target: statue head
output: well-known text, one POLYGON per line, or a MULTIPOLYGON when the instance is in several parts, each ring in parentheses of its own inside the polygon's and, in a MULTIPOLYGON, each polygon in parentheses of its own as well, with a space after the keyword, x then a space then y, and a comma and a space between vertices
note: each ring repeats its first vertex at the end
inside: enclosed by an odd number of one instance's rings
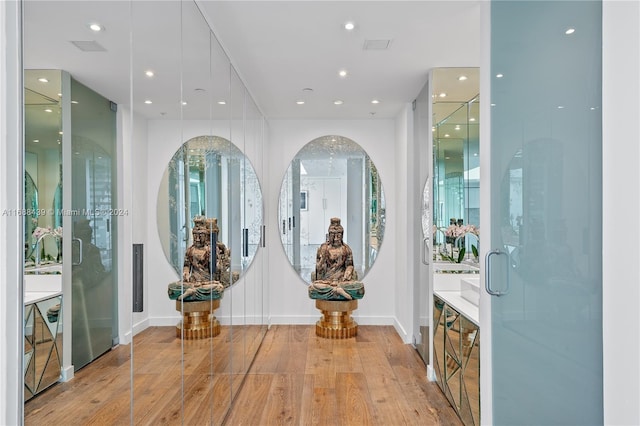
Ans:
POLYGON ((202 247, 210 242, 210 235, 213 233, 219 233, 219 229, 217 225, 217 218, 207 218, 203 216, 197 216, 193 218, 194 226, 192 230, 193 244, 197 247, 202 247))
POLYGON ((328 230, 328 242, 335 245, 341 245, 343 236, 344 230, 340 223, 340 218, 331 218, 330 223, 328 230))

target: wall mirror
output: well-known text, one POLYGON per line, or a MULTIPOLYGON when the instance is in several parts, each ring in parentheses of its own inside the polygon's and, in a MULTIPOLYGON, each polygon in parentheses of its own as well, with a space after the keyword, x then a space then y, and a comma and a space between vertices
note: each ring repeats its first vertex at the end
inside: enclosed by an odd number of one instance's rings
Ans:
POLYGON ((377 169, 365 151, 354 141, 343 136, 327 135, 313 140, 305 145, 296 155, 288 167, 281 186, 279 201, 279 229, 283 246, 290 263, 305 282, 311 283, 311 273, 315 268, 315 256, 318 248, 325 240, 331 217, 341 217, 344 230, 344 241, 352 248, 355 267, 360 278, 364 277, 373 264, 382 243, 385 229, 385 195, 377 169))
POLYGON ((240 272, 246 270, 252 262, 260 242, 262 218, 262 194, 254 168, 241 151, 227 139, 216 136, 199 136, 189 140, 180 147, 169 162, 163 176, 159 189, 157 211, 158 231, 165 256, 180 277, 182 273, 185 248, 192 244, 192 235, 193 217, 203 216, 217 218, 220 231, 217 239, 231 250, 231 272, 240 272))
MULTIPOLYGON (((479 229, 480 204, 479 203, 480 178, 479 159, 479 68, 443 68, 433 70, 433 198, 434 254, 453 254, 457 237, 461 237, 457 243, 459 247, 465 247, 466 258, 477 260, 473 253, 478 249, 479 240, 476 235, 466 238, 463 234, 472 229, 479 229)), ((429 192, 425 188, 424 197, 429 192)))
POLYGON ((25 213, 24 217, 25 237, 25 273, 35 272, 36 266, 53 264, 61 262, 61 241, 54 231, 62 225, 61 217, 55 213, 61 208, 61 192, 62 188, 61 175, 62 151, 61 144, 62 114, 59 94, 61 90, 61 72, 57 70, 25 70, 24 76, 25 130, 25 213))

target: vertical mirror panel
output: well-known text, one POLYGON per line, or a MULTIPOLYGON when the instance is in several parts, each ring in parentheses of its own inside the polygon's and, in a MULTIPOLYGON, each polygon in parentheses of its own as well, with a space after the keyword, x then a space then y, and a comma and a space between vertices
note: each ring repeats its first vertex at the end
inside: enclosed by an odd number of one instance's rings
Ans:
MULTIPOLYGON (((229 310, 230 320, 233 327, 231 335, 231 364, 232 398, 238 392, 246 366, 245 353, 246 339, 246 308, 245 304, 246 284, 252 280, 245 275, 242 285, 231 289, 229 310)), ((231 177, 229 195, 230 201, 230 221, 234 236, 230 242, 232 265, 242 268, 243 242, 243 219, 244 195, 240 189, 242 180, 241 163, 235 164, 231 177)), ((231 66, 230 79, 230 105, 229 103, 231 140, 244 152, 246 144, 245 126, 246 110, 246 92, 243 84, 235 69, 231 66)))
MULTIPOLYGON (((213 396, 213 366, 217 343, 215 310, 219 301, 209 294, 202 300, 178 299, 174 302, 182 317, 180 334, 182 349, 182 424, 210 424, 214 423, 213 396)), ((192 156, 191 147, 182 151, 182 173, 176 174, 181 177, 176 180, 184 183, 184 196, 181 203, 185 217, 185 224, 191 238, 183 239, 183 265, 179 274, 184 295, 197 288, 188 288, 189 284, 200 285, 202 289, 216 282, 217 268, 220 264, 218 245, 223 243, 215 224, 206 221, 205 229, 200 229, 198 218, 209 217, 206 207, 207 188, 205 184, 211 169, 206 160, 212 160, 208 137, 202 157, 192 156), (202 239, 210 241, 208 246, 202 239)), ((195 3, 189 1, 180 3, 180 73, 181 91, 179 99, 182 141, 189 140, 194 127, 193 122, 202 122, 207 129, 211 118, 211 100, 209 93, 212 83, 209 29, 195 3)), ((218 216, 216 225, 223 230, 227 227, 218 216)), ((212 293, 223 290, 216 288, 212 293)), ((224 273, 223 267, 219 272, 224 273)))
MULTIPOLYGON (((164 141, 148 142, 150 128, 162 120, 169 120, 178 124, 181 116, 181 44, 181 4, 176 1, 131 1, 131 49, 130 53, 132 86, 129 136, 131 140, 130 155, 140 161, 146 161, 145 155, 164 141)), ((145 284, 144 312, 132 313, 131 328, 140 327, 140 331, 133 337, 131 356, 133 365, 131 374, 133 383, 132 416, 134 424, 180 423, 184 416, 182 371, 184 366, 180 341, 176 336, 175 326, 151 327, 146 328, 138 326, 148 321, 154 310, 154 293, 162 291, 167 304, 172 305, 166 294, 166 281, 161 288, 159 283, 149 282, 145 284)), ((133 221, 137 224, 132 231, 133 242, 151 241, 148 231, 143 230, 143 224, 147 223, 150 212, 148 206, 133 211, 133 221)), ((139 169, 134 166, 131 171, 131 177, 136 183, 132 185, 145 193, 152 184, 147 177, 146 166, 139 169)), ((145 274, 149 275, 155 263, 153 247, 147 244, 144 249, 145 274)), ((168 131, 169 138, 178 146, 180 137, 168 131)), ((168 311, 177 315, 175 301, 168 311)), ((184 243, 180 251, 184 254, 184 243)), ((137 203, 141 208, 145 203, 137 203)))
POLYGON ((109 404, 124 397, 128 408, 130 383, 128 361, 103 367, 99 374, 90 378, 87 369, 119 341, 117 261, 118 221, 116 156, 118 136, 117 118, 118 105, 128 101, 129 85, 129 62, 125 60, 112 61, 108 54, 128 52, 129 22, 129 2, 90 2, 24 1, 23 7, 25 98, 25 207, 36 213, 28 216, 25 225, 25 306, 31 305, 25 337, 31 329, 36 334, 25 338, 28 380, 24 382, 33 397, 25 403, 25 424, 68 423, 71 415, 78 421, 115 423, 129 420, 128 410, 113 411, 109 404), (64 394, 68 388, 56 382, 72 380, 87 391, 72 398, 64 394), (94 32, 87 26, 97 18, 111 24, 109 33, 94 32), (102 377, 109 377, 109 389, 118 389, 118 397, 95 397, 104 388, 102 377), (94 77, 103 73, 110 77, 107 81, 94 77), (111 85, 112 80, 119 83, 115 91, 111 85), (76 409, 72 410, 66 405, 73 401, 76 409))
MULTIPOLYGON (((261 326, 263 289, 262 284, 262 259, 258 251, 261 243, 263 216, 263 203, 261 197, 260 183, 257 176, 258 170, 253 174, 243 173, 243 257, 243 264, 244 274, 247 278, 244 285, 245 291, 245 334, 244 363, 246 372, 256 354, 263 335, 261 326), (256 253, 251 265, 246 260, 252 253, 256 253)), ((247 92, 245 107, 245 153, 243 170, 253 169, 249 158, 255 159, 256 169, 262 158, 262 121, 259 109, 247 92)))
POLYGON ((477 263, 479 251, 479 175, 479 68, 440 68, 433 71, 434 100, 433 105, 433 232, 435 260, 456 263, 466 260, 477 263))

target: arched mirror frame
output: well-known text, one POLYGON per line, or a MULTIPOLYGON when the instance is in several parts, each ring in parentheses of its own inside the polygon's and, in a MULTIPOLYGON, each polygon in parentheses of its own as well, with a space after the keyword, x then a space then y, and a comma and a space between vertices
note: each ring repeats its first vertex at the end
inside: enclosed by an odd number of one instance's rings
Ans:
POLYGON ((317 249, 325 240, 331 217, 340 217, 344 232, 344 241, 353 251, 354 265, 360 279, 364 277, 373 265, 382 244, 386 221, 386 204, 384 190, 377 168, 366 152, 357 142, 341 135, 326 135, 314 139, 306 144, 293 158, 282 181, 279 198, 278 225, 282 245, 288 260, 303 282, 310 283, 317 249))

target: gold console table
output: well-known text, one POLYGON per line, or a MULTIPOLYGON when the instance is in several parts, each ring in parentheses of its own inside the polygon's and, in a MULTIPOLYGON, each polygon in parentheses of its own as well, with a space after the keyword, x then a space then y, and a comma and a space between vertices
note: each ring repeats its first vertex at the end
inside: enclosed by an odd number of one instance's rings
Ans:
POLYGON ((210 337, 214 337, 220 334, 220 323, 212 312, 220 306, 220 298, 213 300, 183 302, 176 299, 176 310, 183 313, 183 319, 176 325, 176 335, 178 338, 191 339, 201 339, 210 337))
POLYGON ((338 339, 348 338, 356 336, 358 326, 351 316, 351 312, 358 308, 357 299, 340 301, 338 300, 330 300, 316 299, 316 308, 322 312, 322 317, 316 324, 316 335, 323 338, 338 339))

